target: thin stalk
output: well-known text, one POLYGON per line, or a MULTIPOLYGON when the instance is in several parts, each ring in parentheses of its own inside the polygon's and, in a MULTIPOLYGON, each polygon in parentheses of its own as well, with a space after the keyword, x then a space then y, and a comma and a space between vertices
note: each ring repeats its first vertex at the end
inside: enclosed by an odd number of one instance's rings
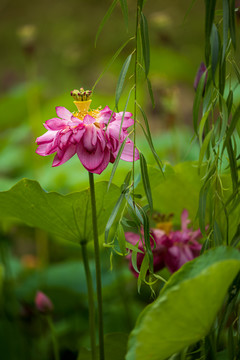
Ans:
POLYGON ((134 75, 134 83, 135 87, 134 94, 134 114, 133 119, 134 117, 133 131, 134 135, 133 136, 134 147, 133 148, 133 166, 132 170, 133 176, 133 201, 134 199, 134 189, 135 169, 135 161, 136 141, 136 125, 137 119, 136 121, 137 107, 137 77, 138 57, 138 37, 139 19, 139 15, 140 9, 137 1, 136 21, 135 36, 135 44, 136 42, 135 49, 135 56, 134 75))
POLYGON ((92 360, 96 360, 96 339, 95 318, 95 313, 94 298, 94 294, 92 278, 90 270, 88 257, 87 248, 87 243, 85 242, 81 242, 82 253, 84 266, 85 273, 86 277, 88 293, 89 313, 89 324, 90 332, 91 350, 92 360))
POLYGON ((52 338, 53 349, 54 355, 54 359, 56 360, 60 360, 59 349, 59 348, 56 335, 55 330, 52 319, 50 316, 47 316, 46 318, 49 326, 52 338))
POLYGON ((95 261, 96 275, 97 295, 98 315, 98 319, 99 341, 99 352, 100 360, 104 360, 104 343, 103 320, 102 297, 101 273, 100 255, 98 237, 97 219, 96 208, 95 192, 94 185, 94 179, 93 174, 89 172, 89 179, 91 199, 92 215, 93 234, 94 240, 94 247, 95 261))

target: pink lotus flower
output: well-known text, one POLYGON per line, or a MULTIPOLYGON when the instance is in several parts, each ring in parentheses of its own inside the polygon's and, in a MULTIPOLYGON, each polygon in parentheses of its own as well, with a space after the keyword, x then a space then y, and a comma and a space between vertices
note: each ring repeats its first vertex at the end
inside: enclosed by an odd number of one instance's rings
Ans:
POLYGON ((202 236, 200 229, 194 231, 190 228, 187 227, 190 222, 188 218, 188 210, 184 209, 181 216, 181 222, 182 226, 181 230, 172 232, 166 237, 162 238, 162 245, 165 246, 165 254, 164 259, 166 266, 172 273, 178 270, 182 265, 200 255, 200 253, 202 246, 198 241, 202 236))
POLYGON ((52 311, 53 310, 53 306, 52 302, 47 295, 40 291, 38 291, 35 298, 35 305, 38 311, 44 314, 46 314, 52 311))
MULTIPOLYGON (((165 232, 161 230, 157 229, 151 229, 150 232, 150 242, 153 255, 153 264, 154 272, 156 272, 164 268, 165 267, 164 258, 164 254, 165 248, 162 244, 162 239, 165 235, 165 232)), ((144 253, 138 253, 137 256, 137 267, 139 271, 144 257, 145 255, 145 250, 142 241, 143 238, 144 240, 143 234, 143 230, 140 232, 142 233, 140 238, 140 235, 132 232, 126 232, 125 235, 126 241, 135 246, 139 241, 139 244, 138 249, 142 251, 144 253)), ((127 255, 127 257, 129 260, 129 267, 130 269, 136 277, 138 277, 138 273, 134 270, 131 259, 131 254, 127 255)))
MULTIPOLYGON (((61 165, 70 159, 73 155, 77 154, 82 164, 89 172, 99 174, 105 169, 110 162, 114 162, 122 143, 128 135, 127 130, 129 126, 133 125, 134 121, 131 117, 132 113, 126 112, 122 121, 123 113, 113 113, 107 105, 102 111, 91 111, 81 119, 75 116, 64 107, 56 107, 56 111, 58 118, 47 120, 44 126, 48 131, 36 139, 36 143, 39 145, 36 151, 37 154, 45 156, 56 153, 52 165, 53 167, 61 165)), ((127 161, 133 161, 133 153, 134 143, 129 139, 127 139, 120 159, 127 161)), ((137 149, 135 149, 135 160, 139 159, 139 154, 137 149)))
MULTIPOLYGON (((151 245, 153 257, 154 272, 158 271, 166 266, 171 273, 177 271, 182 265, 200 255, 202 245, 197 241, 202 237, 200 229, 194 231, 190 228, 188 228, 190 221, 188 218, 188 211, 184 209, 181 215, 181 230, 172 231, 168 234, 162 230, 156 229, 151 229, 150 232, 151 245)), ((142 253, 137 253, 137 266, 139 270, 145 254, 145 250, 140 235, 130 232, 126 232, 125 235, 127 241, 135 246, 139 242, 138 248, 144 252, 142 253)), ((138 274, 132 267, 131 254, 127 256, 129 263, 129 268, 137 278, 138 274)), ((142 233, 142 240, 143 236, 143 230, 142 233)))

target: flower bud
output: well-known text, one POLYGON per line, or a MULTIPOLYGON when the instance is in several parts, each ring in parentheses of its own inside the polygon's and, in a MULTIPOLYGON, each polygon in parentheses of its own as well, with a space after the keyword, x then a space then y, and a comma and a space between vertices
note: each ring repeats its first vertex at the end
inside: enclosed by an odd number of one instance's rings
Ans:
POLYGON ((203 74, 205 73, 205 80, 203 89, 203 93, 204 95, 207 79, 208 74, 207 69, 204 63, 202 61, 200 65, 194 81, 194 87, 195 91, 196 91, 200 80, 203 74))
POLYGON ((38 291, 35 298, 35 305, 38 311, 44 314, 50 313, 53 309, 53 305, 51 301, 48 296, 43 293, 44 292, 38 291))

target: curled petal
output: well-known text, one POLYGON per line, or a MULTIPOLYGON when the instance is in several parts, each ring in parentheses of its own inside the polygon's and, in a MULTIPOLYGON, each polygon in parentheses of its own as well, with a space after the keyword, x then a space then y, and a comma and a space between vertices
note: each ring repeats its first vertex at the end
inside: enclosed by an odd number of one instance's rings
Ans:
POLYGON ((44 125, 45 128, 49 130, 55 130, 55 131, 64 129, 67 126, 68 122, 67 120, 63 120, 58 118, 53 118, 48 120, 47 120, 44 125))
POLYGON ((58 151, 54 158, 53 162, 52 167, 55 167, 61 165, 70 159, 76 152, 76 145, 72 144, 66 148, 66 149, 61 152, 60 152, 58 151), (61 157, 59 157, 59 154, 61 153, 61 157))
POLYGON ((90 172, 97 168, 102 164, 104 156, 104 152, 102 151, 100 143, 98 141, 94 150, 92 151, 88 151, 87 149, 84 145, 83 140, 78 144, 77 149, 77 154, 83 166, 90 172))
POLYGON ((134 119, 130 118, 132 117, 132 113, 128 112, 125 112, 125 115, 123 112, 121 112, 116 114, 116 118, 115 123, 118 123, 120 127, 121 123, 122 123, 122 129, 125 130, 129 127, 133 125, 134 123, 134 119), (124 118, 123 119, 123 114, 124 114, 124 118))
POLYGON ((84 125, 82 128, 80 127, 73 129, 73 134, 72 136, 76 143, 79 143, 86 129, 84 125))
POLYGON ((51 142, 53 141, 57 133, 55 132, 57 131, 52 131, 50 130, 48 131, 44 134, 36 139, 36 142, 38 145, 51 142))
POLYGON ((60 138, 61 146, 64 147, 67 145, 67 144, 71 135, 72 135, 72 131, 70 131, 72 130, 68 131, 60 135, 59 140, 60 138))
POLYGON ((39 145, 37 149, 36 148, 36 152, 38 155, 45 156, 52 154, 52 153, 56 152, 57 148, 57 147, 54 142, 50 143, 44 144, 39 145))
POLYGON ((59 118, 66 120, 71 120, 72 116, 72 113, 64 107, 59 106, 57 107, 56 108, 56 112, 59 118))
POLYGON ((91 152, 95 151, 97 139, 96 129, 94 125, 87 125, 86 128, 81 140, 81 142, 86 150, 86 151, 91 152))
POLYGON ((97 174, 101 174, 104 169, 105 171, 105 169, 108 165, 110 161, 110 152, 108 148, 106 147, 105 149, 102 163, 98 165, 98 167, 89 172, 91 172, 97 174))
MULTIPOLYGON (((125 161, 133 161, 133 156, 134 143, 129 139, 128 139, 125 144, 123 151, 120 158, 125 161)), ((139 158, 139 153, 137 148, 135 148, 135 158, 134 160, 138 160, 139 158)))
POLYGON ((115 118, 116 114, 113 112, 112 111, 107 105, 103 110, 100 111, 99 118, 99 122, 102 123, 108 123, 110 119, 111 122, 115 120, 115 118))

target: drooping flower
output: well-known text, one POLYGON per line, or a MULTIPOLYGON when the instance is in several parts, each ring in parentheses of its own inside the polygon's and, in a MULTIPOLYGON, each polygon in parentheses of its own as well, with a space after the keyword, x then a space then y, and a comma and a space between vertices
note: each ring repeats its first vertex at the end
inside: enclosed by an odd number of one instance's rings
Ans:
MULTIPOLYGON (((79 111, 73 114, 64 107, 56 107, 56 111, 58 118, 47 120, 44 126, 47 130, 45 134, 37 138, 36 143, 39 145, 36 151, 40 155, 45 156, 56 153, 52 165, 53 167, 61 165, 67 161, 77 153, 79 159, 84 167, 90 172, 100 174, 107 166, 110 162, 114 162, 119 151, 121 144, 126 139, 125 145, 120 159, 127 161, 133 161, 133 154, 134 144, 128 137, 127 130, 129 126, 133 125, 134 121, 131 117, 132 113, 113 113, 107 105, 103 110, 89 110, 79 111)), ((92 100, 87 100, 90 92, 79 93, 76 95, 73 90, 72 95, 78 98, 82 96, 84 100, 75 102, 77 106, 82 105, 92 100)), ((137 149, 135 149, 135 161, 140 157, 137 149)))
MULTIPOLYGON (((202 237, 200 229, 195 231, 191 228, 188 228, 190 221, 188 217, 188 212, 185 208, 181 215, 181 230, 177 230, 175 231, 171 230, 171 221, 164 221, 161 226, 160 222, 156 223, 157 228, 152 228, 150 231, 150 238, 153 257, 154 272, 162 269, 166 266, 171 273, 176 271, 185 263, 200 255, 200 253, 202 246, 198 241, 202 237)), ((141 230, 141 236, 138 234, 130 232, 125 233, 126 240, 131 244, 135 245, 139 242, 138 248, 144 253, 137 253, 137 266, 139 270, 146 252, 145 251, 143 232, 141 230)), ((132 267, 131 254, 127 256, 129 263, 129 267, 136 277, 138 274, 132 267)))
POLYGON ((46 314, 52 311, 53 310, 53 306, 52 302, 47 295, 40 291, 38 291, 35 298, 35 305, 38 311, 42 313, 42 314, 46 314))
MULTIPOLYGON (((165 248, 162 244, 162 239, 165 235, 164 231, 157 229, 150 229, 150 242, 153 255, 153 268, 155 273, 165 267, 164 258, 164 254, 165 248)), ((139 271, 143 260, 146 253, 145 251, 145 247, 143 243, 144 241, 143 230, 142 228, 141 235, 131 232, 126 232, 125 235, 126 241, 135 246, 139 242, 138 249, 143 252, 137 254, 137 267, 139 271)), ((139 274, 134 270, 131 259, 131 253, 127 257, 129 261, 129 268, 137 278, 139 274)))
POLYGON ((184 209, 181 216, 181 230, 173 231, 167 236, 162 239, 162 245, 165 246, 165 253, 164 258, 165 264, 169 271, 173 273, 179 269, 182 265, 200 255, 200 253, 202 246, 197 240, 201 239, 202 235, 200 229, 193 231, 192 228, 187 228, 190 221, 188 218, 188 210, 184 209))

